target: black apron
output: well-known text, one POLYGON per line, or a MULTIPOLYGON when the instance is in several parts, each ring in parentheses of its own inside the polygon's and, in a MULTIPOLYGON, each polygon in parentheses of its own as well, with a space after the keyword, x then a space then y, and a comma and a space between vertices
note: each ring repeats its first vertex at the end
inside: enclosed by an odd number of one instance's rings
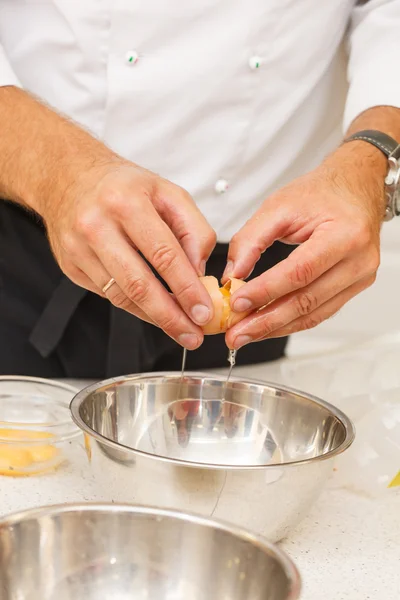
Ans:
MULTIPOLYGON (((180 370, 183 350, 162 331, 113 306, 106 300, 73 284, 60 270, 50 250, 44 226, 40 218, 13 204, 0 200, 0 374, 26 375, 57 378, 92 378, 99 379, 132 373, 163 370, 180 370)), ((227 366, 227 351, 223 335, 206 337, 200 349, 188 353, 187 369, 206 369, 227 366)), ((246 346, 238 353, 237 364, 251 364, 278 359, 283 356, 287 339, 280 338, 246 346)), ((255 277, 289 255, 291 247, 276 242, 262 257, 251 277, 255 277)), ((220 278, 226 265, 227 245, 218 244, 207 265, 207 274, 220 278)))

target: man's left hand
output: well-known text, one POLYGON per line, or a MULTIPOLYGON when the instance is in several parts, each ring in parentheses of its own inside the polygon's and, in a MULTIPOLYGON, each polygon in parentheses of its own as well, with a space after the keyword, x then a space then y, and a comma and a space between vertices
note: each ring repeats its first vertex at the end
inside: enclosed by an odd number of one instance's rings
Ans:
POLYGON ((249 276, 260 256, 275 241, 298 245, 289 257, 260 276, 247 283, 231 299, 231 307, 237 312, 254 309, 253 313, 226 333, 227 346, 237 349, 253 341, 284 336, 314 327, 333 315, 349 300, 374 282, 380 260, 380 229, 385 207, 383 182, 387 163, 379 151, 361 141, 344 144, 317 169, 293 182, 268 198, 256 213, 232 239, 223 281, 230 277, 245 278, 249 276))

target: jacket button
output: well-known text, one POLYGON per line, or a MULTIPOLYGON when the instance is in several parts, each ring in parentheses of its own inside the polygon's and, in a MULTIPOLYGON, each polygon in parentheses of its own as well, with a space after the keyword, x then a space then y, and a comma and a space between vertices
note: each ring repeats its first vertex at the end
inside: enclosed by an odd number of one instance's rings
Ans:
POLYGON ((127 63, 132 65, 137 63, 139 59, 139 54, 135 51, 131 50, 126 53, 125 58, 127 63))
POLYGON ((255 70, 261 67, 261 62, 262 62, 260 57, 258 56, 251 56, 249 60, 249 65, 250 69, 255 70))
POLYGON ((215 184, 215 191, 219 194, 221 194, 227 191, 229 187, 229 182, 224 179, 219 179, 215 184))

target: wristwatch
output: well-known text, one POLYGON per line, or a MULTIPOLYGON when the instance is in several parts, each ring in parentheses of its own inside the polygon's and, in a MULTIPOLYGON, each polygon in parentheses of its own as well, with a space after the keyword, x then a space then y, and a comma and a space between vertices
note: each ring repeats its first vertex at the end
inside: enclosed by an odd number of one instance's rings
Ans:
POLYGON ((356 133, 344 140, 345 143, 356 140, 361 140, 369 143, 381 150, 388 159, 388 171, 385 182, 386 209, 384 219, 385 221, 389 221, 394 217, 400 215, 400 144, 391 137, 384 133, 373 130, 365 130, 356 133))

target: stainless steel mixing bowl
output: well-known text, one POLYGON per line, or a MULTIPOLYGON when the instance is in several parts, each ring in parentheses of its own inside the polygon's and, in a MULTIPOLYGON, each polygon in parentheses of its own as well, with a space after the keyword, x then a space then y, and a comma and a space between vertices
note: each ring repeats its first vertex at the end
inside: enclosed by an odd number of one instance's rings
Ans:
POLYGON ((109 491, 110 500, 129 502, 193 512, 222 519, 263 535, 273 541, 280 539, 302 518, 318 495, 333 468, 333 459, 350 445, 354 436, 353 426, 344 414, 329 404, 301 392, 258 381, 231 379, 226 387, 224 377, 191 373, 182 380, 177 373, 155 373, 111 379, 89 387, 77 394, 71 404, 73 418, 79 427, 95 441, 92 467, 109 491))
POLYGON ((285 554, 259 538, 232 527, 190 515, 140 507, 109 505, 83 505, 44 508, 19 514, 0 522, 0 600, 293 600, 298 600, 300 591, 300 580, 297 570, 285 554))

